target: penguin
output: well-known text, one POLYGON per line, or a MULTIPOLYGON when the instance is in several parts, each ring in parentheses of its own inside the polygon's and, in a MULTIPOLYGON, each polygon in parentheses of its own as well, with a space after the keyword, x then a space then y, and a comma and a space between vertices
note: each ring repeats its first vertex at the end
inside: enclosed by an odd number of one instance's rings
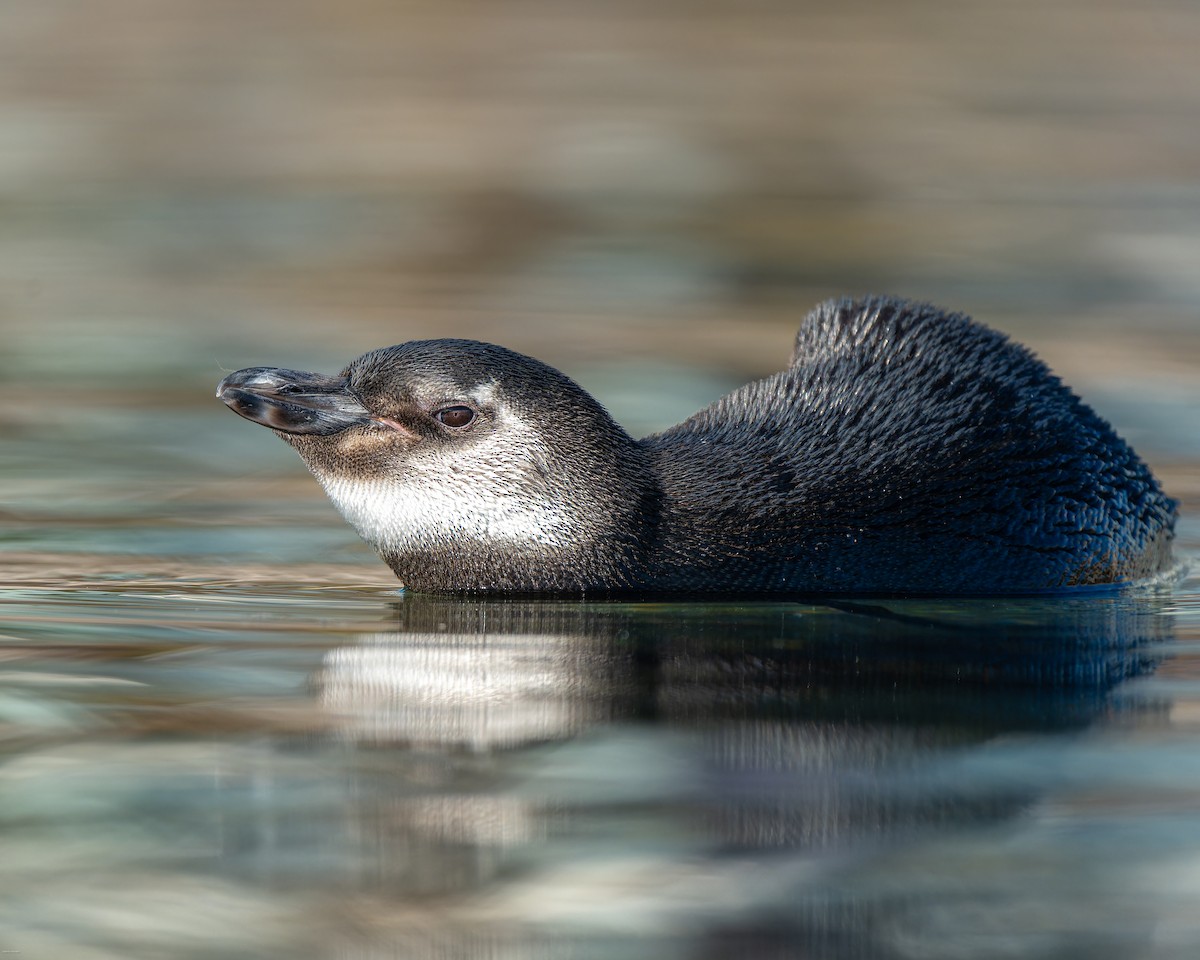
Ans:
POLYGON ((621 428, 594 398, 557 369, 501 346, 458 338, 415 341, 367 352, 334 377, 265 366, 242 369, 222 379, 216 395, 238 415, 270 428, 296 450, 339 511, 411 591, 447 593, 749 597, 856 595, 1017 595, 1137 582, 1169 570, 1176 506, 1132 448, 1026 348, 962 314, 896 298, 825 301, 803 319, 788 368, 726 395, 671 429, 637 440, 621 428))

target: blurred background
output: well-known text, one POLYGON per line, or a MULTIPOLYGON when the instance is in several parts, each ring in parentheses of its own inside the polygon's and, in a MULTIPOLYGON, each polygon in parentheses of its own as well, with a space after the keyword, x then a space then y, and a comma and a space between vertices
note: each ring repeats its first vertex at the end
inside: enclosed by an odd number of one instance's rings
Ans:
POLYGON ((802 314, 822 297, 869 292, 904 294, 967 312, 1031 344, 1164 467, 1200 448, 1194 421, 1163 431, 1160 413, 1197 400, 1200 340, 1200 9, 1177 0, 851 3, 583 0, 344 2, 169 0, 37 0, 0 9, 0 300, 4 416, 8 424, 85 416, 87 407, 193 409, 228 417, 210 398, 222 370, 263 363, 333 369, 367 349, 416 337, 455 335, 491 339, 563 367, 594 388, 634 432, 663 426, 742 379, 780 368, 802 314))

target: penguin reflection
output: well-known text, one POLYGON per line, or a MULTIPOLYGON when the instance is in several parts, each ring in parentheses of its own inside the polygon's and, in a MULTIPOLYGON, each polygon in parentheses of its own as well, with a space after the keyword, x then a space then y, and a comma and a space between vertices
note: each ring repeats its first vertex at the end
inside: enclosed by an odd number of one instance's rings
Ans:
MULTIPOLYGON (((1111 690, 1123 680, 1152 668, 1151 646, 1170 638, 1155 595, 1048 600, 827 605, 638 605, 458 600, 413 596, 395 604, 396 629, 330 653, 315 681, 322 704, 347 742, 388 752, 393 775, 386 791, 363 790, 354 833, 372 838, 390 889, 453 894, 454 923, 482 922, 497 909, 534 925, 554 893, 577 883, 580 863, 628 864, 653 837, 652 875, 717 877, 719 882, 684 897, 693 927, 762 922, 764 935, 866 937, 886 912, 866 890, 834 909, 822 895, 824 871, 847 854, 916 844, 1013 819, 1049 789, 1052 779, 989 775, 989 753, 1000 738, 1045 737, 1083 728, 1112 706, 1111 690), (770 882, 752 892, 740 877, 750 864, 758 877, 769 863, 770 882), (962 764, 982 774, 963 781, 962 764)), ((580 922, 621 902, 610 882, 603 891, 576 890, 564 915, 580 922)))

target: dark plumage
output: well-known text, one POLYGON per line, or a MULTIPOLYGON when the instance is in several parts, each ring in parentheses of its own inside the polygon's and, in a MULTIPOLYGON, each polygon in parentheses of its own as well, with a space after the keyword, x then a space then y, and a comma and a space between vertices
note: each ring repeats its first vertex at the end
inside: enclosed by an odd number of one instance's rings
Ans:
POLYGON ((271 427, 296 448, 342 512, 408 586, 420 590, 483 592, 779 594, 878 593, 1016 593, 1145 579, 1169 566, 1175 506, 1131 448, 1024 348, 969 319, 925 305, 877 298, 823 303, 804 319, 788 369, 736 391, 663 433, 635 442, 589 395, 555 369, 495 345, 460 340, 416 341, 367 353, 336 378, 261 367, 237 372, 223 380, 217 394, 239 414, 271 427))

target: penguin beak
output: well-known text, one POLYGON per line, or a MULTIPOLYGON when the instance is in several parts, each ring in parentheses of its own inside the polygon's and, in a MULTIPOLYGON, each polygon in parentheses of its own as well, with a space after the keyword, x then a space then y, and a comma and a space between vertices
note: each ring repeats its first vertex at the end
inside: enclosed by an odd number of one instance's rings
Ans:
POLYGON ((290 434, 331 435, 351 427, 372 422, 373 416, 350 391, 345 378, 271 367, 257 367, 240 370, 225 377, 217 387, 216 396, 240 416, 280 432, 290 434))

